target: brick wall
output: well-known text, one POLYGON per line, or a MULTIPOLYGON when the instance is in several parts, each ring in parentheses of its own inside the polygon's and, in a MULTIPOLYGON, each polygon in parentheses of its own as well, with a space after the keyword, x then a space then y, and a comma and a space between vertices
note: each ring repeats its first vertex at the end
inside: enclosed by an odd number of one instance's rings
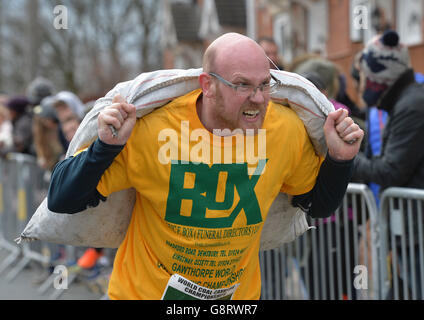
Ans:
POLYGON ((352 99, 356 100, 357 96, 356 91, 356 87, 354 81, 350 75, 350 70, 356 53, 361 50, 363 46, 362 43, 355 43, 350 41, 349 10, 349 0, 328 0, 328 14, 330 35, 328 35, 327 46, 327 51, 328 59, 334 62, 340 67, 340 71, 346 76, 347 84, 347 92, 352 99))
MULTIPOLYGON (((362 50, 363 46, 362 42, 353 42, 350 40, 349 27, 349 0, 328 0, 328 14, 330 35, 328 35, 327 46, 327 54, 329 59, 339 65, 342 72, 346 75, 348 92, 352 99, 356 100, 357 98, 355 83, 354 82, 350 75, 350 69, 356 53, 362 50)), ((424 38, 422 44, 409 47, 412 66, 414 70, 419 72, 424 73, 424 38)), ((424 21, 422 25, 424 37, 424 21)))

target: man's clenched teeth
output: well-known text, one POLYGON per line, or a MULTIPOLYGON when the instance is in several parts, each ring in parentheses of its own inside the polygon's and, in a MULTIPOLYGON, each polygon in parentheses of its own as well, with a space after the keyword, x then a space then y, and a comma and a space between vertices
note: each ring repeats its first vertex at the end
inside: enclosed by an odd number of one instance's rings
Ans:
POLYGON ((243 115, 249 118, 254 118, 261 112, 258 110, 247 110, 243 112, 243 115))

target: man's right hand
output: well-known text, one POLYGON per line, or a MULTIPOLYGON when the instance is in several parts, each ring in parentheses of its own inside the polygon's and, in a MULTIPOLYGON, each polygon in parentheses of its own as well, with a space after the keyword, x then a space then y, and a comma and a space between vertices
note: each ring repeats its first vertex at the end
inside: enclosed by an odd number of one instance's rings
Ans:
POLYGON ((98 135, 100 140, 106 144, 115 145, 124 145, 131 135, 131 133, 136 122, 136 109, 134 105, 128 104, 122 96, 119 94, 113 98, 112 105, 105 108, 99 113, 98 120, 98 135), (112 133, 111 126, 115 128, 118 135, 114 137, 112 133))

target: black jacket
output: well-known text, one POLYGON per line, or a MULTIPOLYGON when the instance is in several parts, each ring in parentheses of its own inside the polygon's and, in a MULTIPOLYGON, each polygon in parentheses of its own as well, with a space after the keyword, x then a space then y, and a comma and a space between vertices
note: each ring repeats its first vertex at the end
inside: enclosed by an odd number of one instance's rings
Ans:
POLYGON ((391 186, 415 188, 424 188, 424 87, 415 82, 413 69, 409 69, 403 74, 399 78, 380 99, 377 105, 378 108, 387 111, 389 115, 389 119, 384 130, 383 137, 381 155, 370 159, 361 154, 356 157, 355 162, 353 179, 368 182, 373 182, 381 185, 383 189, 391 186))

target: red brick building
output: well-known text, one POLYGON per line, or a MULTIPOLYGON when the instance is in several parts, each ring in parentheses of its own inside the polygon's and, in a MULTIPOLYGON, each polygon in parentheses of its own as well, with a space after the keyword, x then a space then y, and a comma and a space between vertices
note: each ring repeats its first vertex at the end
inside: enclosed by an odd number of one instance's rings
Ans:
MULTIPOLYGON (((374 35, 387 28, 392 28, 399 32, 401 41, 409 46, 411 61, 414 70, 419 72, 424 73, 424 8, 424 1, 420 0, 382 0, 366 1, 328 0, 328 24, 329 30, 327 42, 327 58, 337 63, 345 74, 349 74, 354 55, 363 48, 363 44, 374 35), (368 15, 368 29, 363 29, 355 30, 355 19, 359 19, 362 14, 360 5, 368 15)), ((348 86, 350 92, 354 97, 354 87, 350 80, 348 86)))
POLYGON ((220 34, 231 31, 239 32, 256 39, 262 36, 272 36, 279 46, 283 60, 288 66, 296 57, 309 52, 318 53, 336 63, 347 77, 348 91, 352 97, 356 97, 355 86, 349 75, 355 54, 361 50, 366 42, 379 32, 389 28, 394 28, 400 33, 401 41, 409 45, 412 64, 415 70, 424 73, 424 0, 163 0, 164 25, 162 39, 164 47, 164 68, 179 68, 200 67, 204 48, 220 34))

